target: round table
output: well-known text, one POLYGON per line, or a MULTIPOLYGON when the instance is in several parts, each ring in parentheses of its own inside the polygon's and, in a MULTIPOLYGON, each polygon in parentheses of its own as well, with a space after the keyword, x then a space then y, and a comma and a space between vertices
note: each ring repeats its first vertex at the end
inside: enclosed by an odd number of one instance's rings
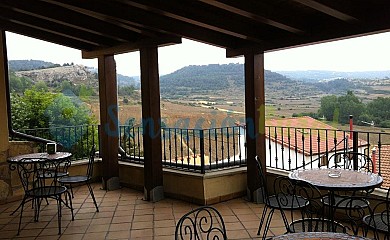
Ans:
POLYGON ((354 236, 342 233, 326 232, 301 232, 299 233, 292 233, 276 236, 271 239, 276 240, 307 240, 311 239, 322 240, 368 240, 369 238, 354 236))
POLYGON ((60 160, 69 158, 73 155, 71 153, 67 152, 57 152, 52 154, 44 153, 35 153, 19 155, 14 157, 11 157, 7 159, 7 162, 12 164, 13 163, 18 163, 20 160, 25 159, 31 159, 32 161, 36 160, 37 161, 56 160, 60 160))
POLYGON ((290 173, 289 176, 290 179, 306 181, 319 188, 324 189, 335 191, 338 190, 352 190, 350 191, 372 189, 378 187, 383 183, 383 179, 380 175, 373 173, 369 172, 357 171, 345 169, 337 169, 341 172, 339 177, 330 177, 328 173, 334 169, 306 169, 304 170, 296 170, 290 173))

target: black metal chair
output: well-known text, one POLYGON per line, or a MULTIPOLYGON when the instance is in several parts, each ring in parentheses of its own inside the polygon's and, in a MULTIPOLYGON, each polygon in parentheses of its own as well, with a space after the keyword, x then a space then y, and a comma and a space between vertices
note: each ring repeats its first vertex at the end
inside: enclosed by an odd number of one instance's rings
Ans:
POLYGON ((72 198, 74 197, 73 190, 73 186, 76 185, 82 184, 86 184, 89 190, 91 196, 93 200, 97 212, 99 212, 98 206, 93 192, 92 185, 91 187, 90 182, 92 179, 93 175, 93 171, 95 154, 96 150, 95 151, 95 146, 93 146, 90 152, 89 157, 87 168, 86 175, 64 176, 66 177, 59 178, 58 182, 62 185, 64 185, 70 188, 72 194, 72 198))
POLYGON ((278 178, 274 183, 277 187, 287 189, 286 191, 281 191, 276 194, 276 199, 278 200, 278 204, 284 218, 289 219, 289 222, 286 227, 287 229, 287 233, 304 232, 337 232, 346 233, 347 229, 345 226, 338 222, 325 218, 325 209, 322 201, 322 195, 318 188, 307 182, 298 180, 282 179, 278 182, 278 178), (306 199, 302 202, 301 198, 306 199))
POLYGON ((365 225, 369 227, 369 229, 373 230, 374 234, 374 238, 380 240, 378 239, 390 240, 390 187, 387 191, 386 198, 380 198, 376 197, 370 199, 371 202, 370 207, 370 214, 363 217, 363 221, 365 225))
MULTIPOLYGON (((276 193, 273 195, 269 195, 268 187, 266 178, 263 173, 263 167, 257 155, 255 158, 257 166, 258 172, 258 176, 260 179, 260 184, 262 185, 261 192, 265 206, 264 206, 260 221, 258 230, 257 235, 261 235, 261 230, 263 229, 262 239, 266 239, 271 222, 275 210, 290 209, 297 209, 306 205, 307 201, 301 197, 293 195, 292 193, 283 183, 285 180, 288 181, 288 177, 277 177, 275 182, 274 189, 275 192, 284 192, 279 195, 276 193), (279 201, 278 197, 282 197, 285 199, 281 200, 286 204, 279 205, 278 201, 279 201), (298 204, 291 200, 294 199, 300 203, 298 204)), ((282 210, 281 213, 287 231, 288 222, 282 210)))
POLYGON ((34 221, 38 221, 41 208, 41 203, 43 199, 55 199, 57 203, 58 227, 58 234, 61 234, 62 203, 71 209, 72 219, 73 221, 74 219, 72 201, 70 199, 69 203, 64 201, 62 197, 63 195, 70 198, 70 193, 65 186, 52 185, 52 181, 38 178, 38 175, 50 173, 56 179, 56 173, 60 166, 64 161, 68 161, 67 159, 63 160, 32 159, 22 159, 14 164, 10 165, 11 170, 17 170, 19 176, 25 193, 20 206, 20 216, 18 230, 18 236, 20 232, 21 224, 25 204, 31 200, 34 211, 34 221))
POLYGON ((189 212, 182 216, 176 225, 175 234, 175 240, 193 239, 196 240, 204 239, 217 240, 221 239, 226 240, 227 238, 226 230, 225 225, 223 219, 221 215, 216 208, 209 206, 204 206, 195 209, 189 212))
MULTIPOLYGON (((357 171, 372 172, 374 165, 370 157, 363 153, 353 152, 339 152, 332 155, 329 159, 327 166, 330 169, 338 168, 354 170, 354 165, 353 161, 356 161, 357 171)), ((349 191, 345 191, 339 192, 334 194, 333 205, 330 203, 329 195, 323 197, 323 203, 329 207, 331 206, 339 208, 349 208, 349 206, 343 205, 347 203, 355 206, 359 206, 363 208, 369 206, 369 202, 364 199, 370 193, 375 189, 369 189, 369 190, 353 192, 349 191), (350 196, 361 196, 356 198, 350 199, 354 201, 354 203, 350 203, 347 201, 343 201, 343 199, 350 196)))

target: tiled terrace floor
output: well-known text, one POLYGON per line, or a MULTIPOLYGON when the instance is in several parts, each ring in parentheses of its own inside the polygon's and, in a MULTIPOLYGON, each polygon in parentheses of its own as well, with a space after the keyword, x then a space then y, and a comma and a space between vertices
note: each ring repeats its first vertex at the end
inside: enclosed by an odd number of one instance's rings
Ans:
MULTIPOLYGON (((100 190, 100 184, 94 184, 94 189, 100 212, 97 212, 85 186, 78 187, 75 191, 75 197, 73 201, 75 220, 71 221, 70 209, 63 208, 62 229, 62 234, 58 236, 56 202, 45 205, 41 211, 39 222, 34 222, 30 203, 26 208, 26 212, 23 215, 22 228, 20 235, 16 236, 19 218, 19 212, 10 217, 11 212, 18 206, 19 202, 0 205, 0 239, 43 239, 47 240, 54 239, 90 240, 111 239, 147 239, 170 240, 174 239, 175 225, 182 215, 199 206, 185 202, 168 198, 156 203, 147 202, 143 200, 143 193, 127 188, 111 191, 100 190)), ((243 197, 214 205, 221 213, 225 222, 229 239, 260 239, 256 235, 263 204, 256 204, 246 201, 243 197)), ((270 230, 271 235, 281 234, 285 231, 279 214, 275 213, 270 230)))

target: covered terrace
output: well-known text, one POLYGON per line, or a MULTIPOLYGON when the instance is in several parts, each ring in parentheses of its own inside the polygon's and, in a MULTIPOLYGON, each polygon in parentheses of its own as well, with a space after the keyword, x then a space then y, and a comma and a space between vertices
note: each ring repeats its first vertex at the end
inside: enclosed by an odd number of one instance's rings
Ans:
MULTIPOLYGON (((17 132, 11 127, 6 38, 6 31, 12 32, 80 50, 83 58, 97 58, 99 65, 100 124, 104 127, 100 133, 100 149, 102 160, 98 173, 102 178, 103 190, 117 190, 122 182, 118 158, 119 148, 119 129, 117 120, 117 85, 114 55, 134 51, 140 51, 142 106, 142 118, 152 120, 144 126, 145 133, 154 132, 156 136, 144 135, 144 167, 136 173, 143 187, 144 199, 151 202, 157 202, 164 199, 164 195, 175 196, 179 194, 165 185, 170 179, 164 178, 161 153, 160 124, 160 107, 158 53, 158 47, 180 43, 183 37, 226 49, 226 57, 245 56, 245 103, 246 125, 246 134, 247 162, 242 181, 246 188, 247 197, 249 201, 259 202, 261 185, 256 177, 255 155, 259 155, 264 164, 266 160, 264 69, 264 53, 295 47, 389 31, 390 27, 390 2, 383 0, 374 1, 354 0, 337 1, 339 0, 241 1, 230 0, 166 1, 88 0, 84 1, 70 0, 1 0, 0 7, 0 115, 5 116, 0 123, 0 170, 3 179, 0 179, 1 201, 6 202, 16 198, 18 194, 13 187, 12 177, 8 170, 7 158, 22 152, 9 140, 11 136, 18 136, 30 141, 35 139, 17 132)), ((223 193, 218 195, 221 200, 237 197, 237 193, 223 193)), ((126 178, 135 177, 127 173, 126 178)), ((177 180, 172 183, 180 185, 177 180)), ((209 190, 215 192, 218 188, 209 190)))

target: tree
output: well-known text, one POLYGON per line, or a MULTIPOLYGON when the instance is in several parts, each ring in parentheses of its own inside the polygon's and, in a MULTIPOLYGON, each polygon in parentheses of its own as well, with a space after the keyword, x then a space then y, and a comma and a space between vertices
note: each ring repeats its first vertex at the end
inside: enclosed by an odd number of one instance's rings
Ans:
POLYGON ((12 127, 15 129, 20 129, 24 128, 31 129, 40 128, 44 128, 49 126, 49 118, 45 114, 45 110, 49 106, 56 96, 56 94, 41 90, 41 92, 35 88, 31 88, 33 89, 26 90, 23 95, 16 94, 12 94, 11 97, 12 127))
POLYGON ((14 72, 10 72, 9 75, 9 84, 11 92, 23 93, 26 89, 31 88, 32 84, 33 86, 33 82, 30 78, 24 77, 20 77, 16 76, 14 72))
POLYGON ((371 116, 378 119, 380 121, 382 121, 390 119, 390 98, 386 98, 380 97, 372 101, 367 104, 367 113, 371 116))
POLYGON ((342 123, 348 123, 349 121, 349 115, 353 115, 354 119, 358 121, 361 114, 365 113, 365 105, 351 92, 353 91, 348 91, 346 95, 338 97, 339 109, 339 114, 340 112, 339 118, 339 122, 342 123))
POLYGON ((365 113, 365 104, 360 101, 352 92, 353 91, 348 91, 346 95, 338 97, 334 95, 326 96, 321 99, 321 106, 319 111, 319 115, 322 116, 322 115, 329 121, 333 121, 341 123, 349 123, 349 115, 353 115, 355 119, 359 121, 360 116, 365 113))
POLYGON ((319 113, 320 116, 324 116, 328 121, 333 121, 335 109, 336 109, 340 106, 338 106, 337 96, 335 95, 330 95, 321 98, 321 104, 320 108, 319 113))

